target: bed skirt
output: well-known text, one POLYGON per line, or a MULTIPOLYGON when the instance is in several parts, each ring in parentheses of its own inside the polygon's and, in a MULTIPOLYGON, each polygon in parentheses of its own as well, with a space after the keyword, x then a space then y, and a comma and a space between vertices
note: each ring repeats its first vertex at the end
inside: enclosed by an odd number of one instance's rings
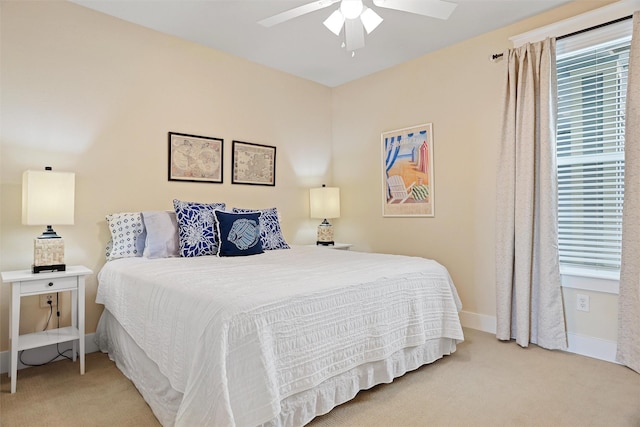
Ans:
MULTIPOLYGON (((431 363, 456 351, 456 339, 439 338, 428 341, 421 346, 407 348, 392 354, 385 359, 359 366, 323 382, 312 389, 295 394, 281 401, 281 411, 278 417, 264 424, 265 427, 276 427, 303 426, 316 417, 327 413, 333 408, 354 398, 359 391, 368 389, 379 384, 391 382, 396 378, 425 364, 431 363)), ((182 400, 182 393, 174 389, 167 378, 161 373, 158 367, 133 340, 109 311, 105 309, 99 321, 95 337, 96 343, 101 351, 107 353, 111 359, 125 376, 133 382, 161 424, 166 427, 174 425, 177 412, 182 400)))

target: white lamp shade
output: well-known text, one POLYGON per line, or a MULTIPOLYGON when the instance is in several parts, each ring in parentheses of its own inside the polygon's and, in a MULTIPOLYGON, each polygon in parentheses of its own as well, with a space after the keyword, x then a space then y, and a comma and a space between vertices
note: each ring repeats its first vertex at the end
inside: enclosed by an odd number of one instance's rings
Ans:
POLYGON ((317 188, 310 189, 310 214, 311 218, 326 219, 336 218, 340 217, 340 190, 336 187, 323 187, 317 188))
POLYGON ((367 34, 369 34, 384 20, 376 12, 369 8, 365 8, 360 17, 367 34))
POLYGON ((23 173, 22 196, 22 224, 27 225, 69 225, 74 224, 75 175, 69 172, 35 171, 28 170, 23 173))

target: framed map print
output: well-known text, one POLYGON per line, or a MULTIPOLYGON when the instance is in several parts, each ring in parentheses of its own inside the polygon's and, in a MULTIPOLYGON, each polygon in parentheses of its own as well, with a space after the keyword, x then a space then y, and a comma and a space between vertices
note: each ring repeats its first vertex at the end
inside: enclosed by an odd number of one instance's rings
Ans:
POLYGON ((232 184, 262 185, 275 186, 276 147, 258 144, 243 142, 234 140, 232 146, 232 184))
POLYGON ((175 181, 202 182, 213 183, 223 183, 223 139, 178 133, 169 132, 169 148, 168 181, 175 181))
POLYGON ((383 217, 434 217, 434 193, 433 142, 432 123, 385 132, 381 134, 382 156, 382 162, 383 217))

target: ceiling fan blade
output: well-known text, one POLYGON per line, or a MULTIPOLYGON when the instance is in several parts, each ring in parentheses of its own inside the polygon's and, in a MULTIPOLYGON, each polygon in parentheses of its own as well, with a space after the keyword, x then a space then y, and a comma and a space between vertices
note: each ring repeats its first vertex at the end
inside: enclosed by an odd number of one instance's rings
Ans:
POLYGON ((364 27, 362 21, 359 19, 347 19, 345 22, 345 31, 346 49, 349 51, 354 51, 361 48, 365 46, 364 35, 364 27))
POLYGON ((257 22, 266 27, 271 27, 291 19, 316 11, 330 6, 335 3, 339 2, 341 0, 318 0, 283 12, 257 22))
POLYGON ((380 7, 403 11, 445 20, 449 18, 452 13, 457 6, 457 4, 441 0, 373 0, 374 5, 380 7))

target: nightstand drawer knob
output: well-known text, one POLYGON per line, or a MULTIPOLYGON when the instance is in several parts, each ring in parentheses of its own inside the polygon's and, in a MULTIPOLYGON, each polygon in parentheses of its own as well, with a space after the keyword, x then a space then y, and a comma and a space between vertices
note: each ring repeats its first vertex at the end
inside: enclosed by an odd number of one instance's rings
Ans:
POLYGON ((50 287, 54 285, 54 283, 53 282, 49 282, 48 285, 50 287))

